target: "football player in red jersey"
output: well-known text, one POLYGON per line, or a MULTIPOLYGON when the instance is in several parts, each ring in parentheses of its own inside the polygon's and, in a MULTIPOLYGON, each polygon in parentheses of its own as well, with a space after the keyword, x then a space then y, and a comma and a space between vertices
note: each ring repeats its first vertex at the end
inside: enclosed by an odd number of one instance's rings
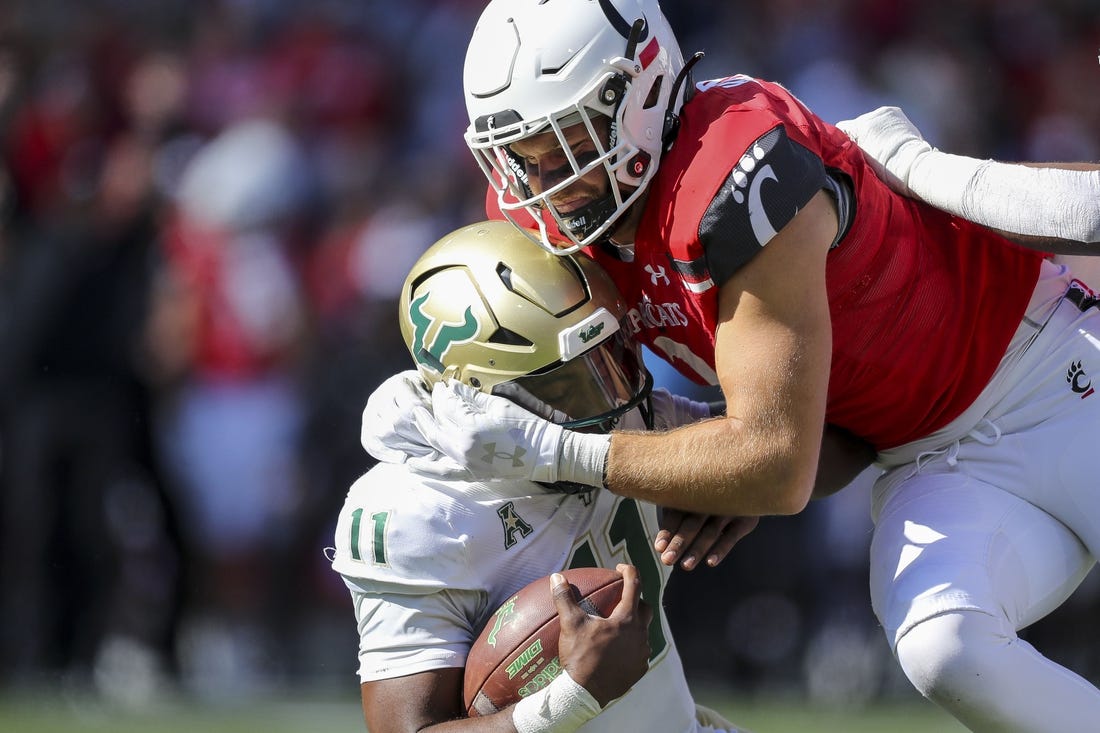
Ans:
MULTIPOLYGON (((552 251, 581 250, 605 265, 628 301, 634 334, 688 377, 722 387, 727 415, 656 435, 618 430, 602 437, 560 430, 512 404, 452 382, 435 385, 430 416, 422 406, 393 425, 368 425, 368 442, 415 445, 409 466, 427 473, 580 482, 683 510, 733 515, 792 514, 803 510, 815 490, 826 423, 866 441, 883 473, 875 484, 871 584, 873 606, 904 671, 915 686, 974 730, 1082 730, 1100 718, 1100 690, 1039 654, 1015 633, 1057 607, 1079 585, 1100 549, 1100 460, 1091 445, 1100 410, 1090 379, 1100 372, 1100 316, 1095 295, 1043 252, 1071 246, 1055 237, 1014 244, 996 231, 893 191, 847 134, 817 117, 781 85, 740 75, 695 84, 655 0, 493 0, 480 18, 467 52, 464 81, 470 121, 466 139, 492 183, 489 212, 506 217, 552 251)), ((858 448, 840 476, 837 487, 866 465, 858 448)))

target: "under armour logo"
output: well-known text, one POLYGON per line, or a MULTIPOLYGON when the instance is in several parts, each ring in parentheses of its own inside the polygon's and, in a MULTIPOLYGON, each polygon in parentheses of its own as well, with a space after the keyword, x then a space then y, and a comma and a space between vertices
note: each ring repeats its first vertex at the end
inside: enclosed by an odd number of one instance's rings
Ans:
POLYGON ((483 446, 486 452, 480 460, 491 465, 495 459, 510 460, 515 468, 522 467, 525 463, 521 460, 528 450, 520 446, 516 446, 515 452, 510 453, 506 451, 496 451, 497 443, 487 443, 483 446))
POLYGON ((1087 378, 1081 361, 1076 361, 1071 364, 1068 370, 1066 380, 1070 383, 1072 391, 1081 395, 1081 400, 1092 394, 1095 390, 1091 386, 1091 380, 1087 378))
POLYGON ((653 285, 657 284, 659 279, 663 281, 667 286, 670 282, 669 277, 667 276, 665 267, 658 265, 656 269, 654 269, 653 265, 646 265, 644 269, 651 275, 651 281, 653 285))

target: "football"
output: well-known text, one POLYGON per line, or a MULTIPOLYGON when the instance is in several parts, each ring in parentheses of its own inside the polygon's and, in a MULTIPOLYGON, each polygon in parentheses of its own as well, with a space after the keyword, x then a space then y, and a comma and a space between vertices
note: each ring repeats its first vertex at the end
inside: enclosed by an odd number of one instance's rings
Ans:
MULTIPOLYGON (((545 687, 561 671, 558 656, 559 621, 548 575, 530 583, 512 596, 494 612, 470 650, 464 673, 464 704, 469 718, 494 713, 545 687)), ((564 578, 576 589, 575 597, 587 613, 607 617, 622 597, 623 579, 617 572, 606 568, 576 568, 563 571, 564 578)))

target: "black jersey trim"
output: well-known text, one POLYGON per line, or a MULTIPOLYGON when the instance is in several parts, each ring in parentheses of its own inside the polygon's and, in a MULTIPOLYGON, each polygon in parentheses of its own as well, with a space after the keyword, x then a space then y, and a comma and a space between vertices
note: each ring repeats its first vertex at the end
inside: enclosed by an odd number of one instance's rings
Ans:
POLYGON ((700 258, 695 260, 680 260, 669 256, 669 260, 674 271, 683 276, 690 278, 701 278, 709 276, 709 273, 704 258, 700 258))
POLYGON ((748 147, 715 195, 700 221, 699 238, 705 252, 712 279, 720 286, 750 260, 803 208, 818 191, 828 186, 824 164, 819 156, 804 146, 790 139, 781 124, 760 137, 748 147))
POLYGON ((826 181, 827 185, 826 189, 834 198, 837 206, 838 222, 838 232, 829 249, 837 248, 853 224, 856 214, 856 200, 851 179, 845 172, 834 168, 828 168, 826 181))

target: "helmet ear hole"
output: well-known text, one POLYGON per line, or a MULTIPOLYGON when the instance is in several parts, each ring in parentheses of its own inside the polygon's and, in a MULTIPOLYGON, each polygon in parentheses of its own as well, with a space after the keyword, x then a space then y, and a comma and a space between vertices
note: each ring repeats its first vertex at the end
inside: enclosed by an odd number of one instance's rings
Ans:
POLYGON ((650 109, 657 105, 660 99, 660 93, 663 85, 664 77, 662 76, 657 77, 646 98, 643 107, 645 109, 650 109))

